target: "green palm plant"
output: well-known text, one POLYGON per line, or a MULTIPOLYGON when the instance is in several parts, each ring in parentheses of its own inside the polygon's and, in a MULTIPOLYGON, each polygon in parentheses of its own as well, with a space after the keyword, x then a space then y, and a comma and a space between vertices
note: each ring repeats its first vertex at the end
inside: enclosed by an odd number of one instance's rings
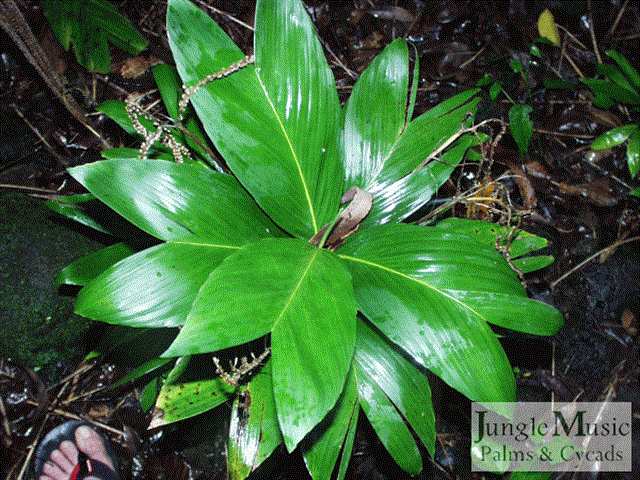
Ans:
MULTIPOLYGON (((311 22, 299 0, 257 2, 254 63, 249 62, 218 25, 187 0, 169 0, 166 27, 179 74, 187 88, 239 61, 243 68, 206 83, 189 98, 205 130, 232 174, 225 174, 199 161, 174 162, 161 159, 114 158, 70 169, 70 174, 106 205, 155 240, 144 250, 118 244, 70 265, 59 279, 82 285, 75 311, 92 319, 124 326, 153 328, 166 333, 171 342, 160 358, 142 366, 138 374, 175 360, 155 405, 154 427, 192 416, 232 400, 229 441, 230 478, 244 478, 283 443, 288 451, 300 448, 313 478, 328 479, 337 464, 337 477, 344 478, 361 408, 397 464, 413 475, 423 468, 414 436, 433 454, 435 441, 434 419, 426 368, 475 401, 510 401, 515 399, 515 381, 507 358, 489 323, 532 334, 553 334, 563 322, 559 312, 547 305, 528 299, 515 273, 495 247, 495 225, 451 219, 432 228, 402 222, 428 201, 478 140, 467 128, 478 105, 477 89, 462 93, 412 120, 417 68, 409 96, 408 46, 400 38, 389 45, 361 75, 345 108, 340 107, 333 77, 311 22), (227 371, 211 353, 240 347, 247 357, 227 371), (203 359, 216 364, 219 375, 193 380, 194 366, 203 359)), ((513 258, 540 247, 540 238, 522 235, 514 243, 513 258)), ((525 257, 516 261, 522 269, 536 269, 525 257)))

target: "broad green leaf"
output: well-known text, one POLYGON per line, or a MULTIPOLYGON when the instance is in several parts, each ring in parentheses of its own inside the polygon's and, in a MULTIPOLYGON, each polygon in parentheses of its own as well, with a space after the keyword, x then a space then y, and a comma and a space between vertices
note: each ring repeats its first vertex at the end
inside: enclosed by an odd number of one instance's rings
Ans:
POLYGON ((250 341, 271 332, 274 393, 280 426, 287 449, 291 451, 299 442, 332 408, 341 392, 350 366, 355 338, 355 303, 349 276, 333 253, 316 248, 303 241, 295 239, 265 239, 244 247, 228 257, 211 274, 201 289, 184 326, 173 344, 164 355, 169 356, 211 352, 250 341))
POLYGON ((135 253, 135 250, 123 243, 117 243, 86 256, 74 262, 63 269, 56 278, 56 282, 62 284, 67 284, 84 286, 103 272, 108 268, 117 262, 135 253))
POLYGON ((542 59, 542 53, 541 55, 540 49, 536 44, 532 44, 530 47, 529 51, 530 55, 534 56, 540 59, 542 59))
MULTIPOLYGON (((360 186, 374 196, 373 208, 362 224, 386 223, 391 221, 404 219, 429 200, 433 194, 449 176, 455 165, 461 161, 470 143, 465 139, 455 142, 455 136, 459 132, 466 117, 476 109, 479 99, 470 100, 480 89, 473 89, 451 98, 415 119, 403 129, 401 116, 396 112, 391 121, 399 135, 394 139, 388 138, 377 145, 376 149, 366 148, 360 153, 371 155, 366 150, 376 151, 374 161, 377 165, 374 170, 366 170, 366 174, 358 171, 358 168, 368 169, 367 159, 362 159, 359 166, 355 159, 347 165, 351 172, 345 186, 349 186, 351 178, 361 182, 360 186), (437 149, 444 146, 446 148, 432 159, 428 157, 437 149)), ((364 129, 370 119, 367 112, 375 107, 375 98, 367 104, 363 93, 360 107, 351 111, 353 123, 364 129), (354 116, 361 115, 359 119, 354 116)), ((386 73, 371 70, 369 77, 376 78, 386 73)), ((369 143, 373 146, 375 135, 371 133, 372 139, 369 143)), ((402 104, 407 103, 405 90, 402 104)), ((402 84, 406 90, 406 79, 402 84)), ((349 154, 346 144, 345 155, 349 154)), ((393 58, 397 61, 397 51, 393 58)), ((377 68, 381 67, 377 64, 373 64, 377 68)), ((406 64, 406 49, 404 55, 406 64)), ((367 142, 361 144, 366 147, 367 142)))
POLYGON ((359 320, 354 359, 361 368, 361 372, 366 375, 367 382, 376 384, 393 404, 408 423, 432 456, 435 454, 435 417, 431 401, 431 393, 427 376, 396 351, 394 347, 381 338, 365 321, 359 320))
POLYGON ((170 240, 192 238, 206 238, 210 244, 239 245, 266 236, 277 234, 278 230, 232 176, 221 174, 199 164, 179 164, 167 161, 130 159, 106 160, 69 169, 69 173, 99 199, 126 219, 147 233, 162 240, 170 240))
POLYGON ((140 394, 140 405, 143 411, 146 412, 150 410, 154 405, 158 395, 158 384, 160 380, 158 377, 154 377, 142 390, 140 394))
POLYGON ((409 123, 395 145, 373 185, 385 184, 394 182, 413 171, 435 150, 442 145, 461 129, 467 116, 475 112, 480 98, 472 98, 481 90, 476 88, 468 90, 446 100, 421 115, 409 123))
POLYGON ((171 327, 183 324, 201 287, 214 269, 219 265, 224 258, 239 248, 235 246, 179 241, 160 244, 134 254, 113 265, 89 283, 79 292, 74 309, 78 314, 103 322, 139 327, 171 327))
MULTIPOLYGON (((255 63, 221 79, 212 81, 198 91, 191 100, 208 135, 231 169, 260 206, 278 225, 294 236, 308 239, 335 216, 342 189, 343 172, 331 145, 336 139, 335 127, 338 122, 340 109, 334 79, 312 25, 302 4, 297 0, 288 0, 279 2, 262 1, 256 6, 255 63)), ((203 12, 187 0, 171 0, 168 6, 167 27, 170 44, 180 76, 186 85, 190 86, 244 58, 243 54, 217 25, 203 12)))
POLYGON ((89 4, 88 8, 92 10, 92 17, 97 27, 103 30, 107 33, 109 41, 122 50, 132 55, 136 55, 146 49, 148 45, 148 41, 138 33, 129 21, 123 16, 106 0, 89 0, 89 4))
MULTIPOLYGON (((356 382, 352 369, 348 374, 344 389, 336 405, 332 410, 305 438, 301 443, 301 450, 309 472, 313 479, 322 480, 330 477, 335 468, 337 460, 340 455, 348 462, 351 456, 353 438, 349 444, 350 430, 354 430, 358 419, 359 408, 356 382)), ((337 479, 343 480, 346 469, 341 474, 339 473, 337 479)))
POLYGON ((243 480, 265 460, 283 441, 278 424, 273 393, 271 362, 267 362, 260 371, 246 386, 242 387, 232 406, 229 431, 228 470, 230 480, 243 480))
POLYGON ((525 156, 528 152, 529 144, 532 135, 533 129, 532 123, 529 116, 533 109, 530 105, 522 104, 516 104, 511 107, 509 111, 509 128, 512 135, 518 146, 520 154, 525 156))
POLYGON ((422 463, 420 453, 409 429, 395 407, 378 384, 372 381, 359 363, 355 363, 354 367, 358 383, 358 392, 361 406, 379 438, 396 463, 404 470, 411 475, 417 475, 422 469, 422 463))
POLYGON ((476 82, 476 87, 480 87, 488 85, 493 85, 496 83, 495 80, 491 74, 485 73, 485 74, 481 79, 476 82))
POLYGON ((474 112, 479 102, 478 98, 466 103, 470 96, 474 95, 479 90, 475 89, 458 95, 446 101, 412 121, 407 127, 391 153, 379 176, 371 187, 372 193, 382 189, 390 184, 420 168, 423 164, 435 150, 443 146, 461 130, 465 119, 469 114, 474 112))
POLYGON ((517 74, 522 73, 524 66, 523 68, 522 62, 521 62, 517 60, 512 60, 509 65, 512 71, 517 74))
POLYGON ((344 129, 345 187, 358 186, 366 189, 377 176, 404 129, 407 106, 408 74, 408 54, 406 42, 402 39, 397 39, 389 45, 371 63, 358 80, 347 103, 344 129))
POLYGON ((627 160, 628 166, 630 173, 632 179, 637 175, 640 170, 640 129, 636 129, 634 133, 633 132, 629 138, 627 146, 627 160))
POLYGON ((352 273, 355 293, 359 308, 389 339, 408 353, 414 360, 432 371, 451 386, 475 401, 511 401, 515 394, 515 383, 506 355, 487 323, 487 319, 468 305, 456 299, 446 290, 457 288, 478 292, 524 295, 522 287, 504 260, 495 250, 464 236, 446 233, 434 228, 398 224, 380 226, 359 231, 337 252, 352 273))
POLYGON ((74 8, 78 7, 78 0, 73 0, 61 3, 55 2, 52 0, 42 0, 40 3, 40 8, 47 19, 52 30, 58 40, 67 52, 70 48, 74 29, 73 24, 74 20, 73 15, 74 8))
POLYGON ((640 91, 640 74, 631 64, 624 56, 613 50, 609 50, 605 52, 605 53, 616 62, 622 71, 624 72, 631 82, 635 90, 640 91))
POLYGON ((158 396, 149 429, 154 428, 198 415, 227 402, 233 395, 235 388, 230 386, 219 377, 196 379, 190 378, 194 371, 200 370, 199 365, 193 366, 194 359, 190 357, 182 357, 177 360, 175 366, 169 375, 158 396))
POLYGON ((638 125, 623 125, 609 130, 595 139, 592 143, 590 147, 593 150, 603 150, 615 147, 623 143, 633 134, 639 130, 638 125))

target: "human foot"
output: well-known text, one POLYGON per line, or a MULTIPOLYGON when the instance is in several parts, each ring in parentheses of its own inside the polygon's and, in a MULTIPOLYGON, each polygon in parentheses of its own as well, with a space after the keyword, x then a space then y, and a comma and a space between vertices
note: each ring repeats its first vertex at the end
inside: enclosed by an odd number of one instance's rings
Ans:
POLYGON ((41 461, 36 463, 36 472, 39 480, 119 480, 115 470, 114 461, 103 438, 94 430, 82 422, 68 422, 50 432, 39 447, 37 457, 41 461))

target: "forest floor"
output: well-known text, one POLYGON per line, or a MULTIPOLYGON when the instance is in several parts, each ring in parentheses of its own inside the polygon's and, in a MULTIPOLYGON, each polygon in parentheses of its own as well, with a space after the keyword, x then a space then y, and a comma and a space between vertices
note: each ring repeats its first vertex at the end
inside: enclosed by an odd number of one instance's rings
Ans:
MULTIPOLYGON (((319 33, 343 102, 359 75, 393 38, 405 37, 415 49, 420 65, 416 115, 491 75, 476 122, 491 118, 506 121, 513 102, 531 105, 532 136, 527 153, 523 155, 507 130, 482 168, 460 170, 438 195, 446 199, 478 186, 497 201, 481 205, 458 204, 453 210, 457 216, 500 222, 506 213, 496 208, 499 202, 522 214, 523 228, 549 239, 553 264, 524 278, 530 296, 558 307, 567 323, 551 338, 508 335, 501 340, 517 375, 519 399, 530 401, 632 401, 634 419, 634 473, 582 474, 571 478, 639 478, 640 444, 637 420, 640 408, 638 316, 640 312, 639 199, 628 194, 639 182, 630 177, 623 144, 597 157, 588 147, 595 138, 613 127, 640 122, 638 111, 617 103, 606 109, 594 106, 592 92, 577 79, 597 77, 596 63, 612 61, 603 52, 615 49, 639 70, 640 10, 636 1, 523 1, 316 0, 304 1, 319 33), (560 32, 561 46, 538 43, 538 20, 545 7, 551 9, 560 32), (550 78, 570 83, 572 88, 551 88, 550 78), (489 89, 494 80, 503 86, 493 99, 489 89)), ((124 478, 225 479, 223 423, 215 410, 198 419, 149 434, 149 415, 140 407, 141 384, 107 389, 127 372, 127 362, 114 355, 91 361, 83 357, 98 344, 100 329, 71 314, 72 291, 56 288, 54 279, 59 268, 110 241, 73 228, 44 209, 40 201, 83 191, 66 173, 65 168, 97 160, 104 146, 137 148, 136 140, 95 109, 99 103, 142 91, 153 97, 155 85, 148 67, 156 62, 172 62, 165 29, 166 0, 120 0, 114 3, 150 42, 149 48, 135 59, 112 46, 112 71, 107 74, 89 73, 57 42, 36 1, 19 0, 18 5, 51 64, 50 75, 62 78, 79 106, 88 113, 92 131, 80 124, 56 98, 5 32, 0 37, 0 183, 2 332, 0 358, 0 398, 2 405, 1 479, 24 479, 29 448, 47 428, 77 414, 110 425, 124 478), (25 317, 37 322, 25 328, 25 317)), ((436 458, 426 457, 421 479, 483 478, 470 472, 468 401, 434 379, 433 386, 438 436, 436 458)), ((389 458, 364 417, 358 430, 348 479, 406 479, 389 458)), ((254 0, 196 0, 247 54, 252 52, 254 0)), ((301 479, 300 457, 278 452, 268 461, 275 470, 264 478, 301 479)))

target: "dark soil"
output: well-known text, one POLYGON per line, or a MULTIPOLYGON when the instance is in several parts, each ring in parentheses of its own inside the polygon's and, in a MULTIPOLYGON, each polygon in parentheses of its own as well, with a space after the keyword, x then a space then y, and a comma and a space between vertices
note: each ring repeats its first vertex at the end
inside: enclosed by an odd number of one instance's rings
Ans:
MULTIPOLYGON (((639 243, 639 200, 627 194, 639 181, 630 178, 623 146, 592 163, 586 157, 591 140, 616 125, 639 122, 638 113, 616 106, 606 110, 595 108, 588 88, 556 89, 546 88, 543 79, 552 77, 576 84, 579 76, 594 77, 599 54, 614 48, 640 70, 640 15, 637 2, 617 1, 508 1, 330 0, 305 2, 319 32, 343 101, 360 73, 393 38, 404 37, 414 46, 421 64, 416 114, 420 114, 450 96, 473 86, 487 74, 500 82, 511 100, 532 105, 533 137, 525 159, 508 132, 502 136, 491 159, 481 170, 471 165, 440 192, 443 198, 500 178, 502 196, 513 210, 529 210, 522 227, 549 239, 554 264, 524 278, 530 296, 555 305, 565 316, 566 324, 553 338, 532 338, 507 333, 503 343, 517 374, 521 400, 603 401, 611 400, 632 402, 634 415, 634 473, 580 475, 571 478, 637 478, 640 467, 638 359, 640 342, 638 336, 640 254, 639 243), (563 48, 540 44, 541 57, 529 54, 537 35, 537 18, 548 7, 573 39, 562 30, 563 48), (514 73, 509 63, 516 60, 526 67, 523 74, 514 73), (523 183, 512 182, 505 173, 527 177, 523 183)), ((69 230, 36 202, 83 190, 64 172, 67 167, 97 160, 104 145, 137 147, 137 141, 99 113, 90 114, 96 137, 68 113, 4 31, 0 32, 0 180, 2 259, 0 383, 3 428, 0 463, 3 478, 19 479, 31 445, 44 432, 70 415, 81 414, 111 426, 124 479, 225 479, 224 434, 229 406, 224 405, 200 417, 148 433, 149 418, 139 403, 144 383, 108 390, 136 361, 132 352, 114 350, 97 361, 81 360, 101 339, 102 326, 92 327, 71 313, 70 291, 59 292, 52 281, 60 267, 111 241, 101 236, 82 240, 88 233, 69 230)), ((155 86, 149 71, 142 67, 135 78, 125 78, 128 56, 112 47, 113 69, 111 75, 91 74, 78 65, 72 53, 61 50, 35 0, 16 1, 56 72, 82 108, 91 113, 104 100, 125 98, 130 92, 147 92, 151 102, 155 86)), ((468 401, 433 378, 438 434, 436 458, 425 455, 423 479, 482 478, 470 472, 468 401)), ((120 0, 114 3, 151 42, 140 58, 171 62, 164 26, 166 0, 120 0)), ((348 479, 403 479, 407 476, 395 466, 363 416, 357 434, 348 479)), ((253 24, 254 0, 198 1, 247 54, 252 50, 252 31, 239 23, 253 24)), ((300 456, 277 451, 251 478, 307 479, 300 456)), ((510 103, 503 94, 492 101, 486 91, 476 122, 493 117, 506 121, 510 103)), ((459 216, 501 221, 505 211, 460 204, 454 209, 459 216)))

